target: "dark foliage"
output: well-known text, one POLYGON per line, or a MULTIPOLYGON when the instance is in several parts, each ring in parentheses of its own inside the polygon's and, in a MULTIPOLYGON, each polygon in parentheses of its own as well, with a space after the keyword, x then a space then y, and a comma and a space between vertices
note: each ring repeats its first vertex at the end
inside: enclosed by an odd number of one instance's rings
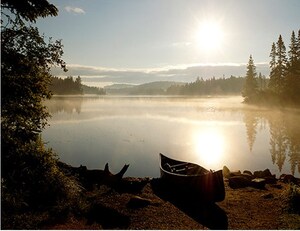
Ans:
POLYGON ((38 17, 57 16, 58 12, 58 9, 52 4, 51 4, 46 0, 2 0, 1 3, 1 7, 5 9, 7 9, 17 17, 22 18, 26 21, 35 22, 38 17))
MULTIPOLYGON (((279 106, 284 106, 288 105, 293 106, 299 106, 300 102, 300 29, 298 32, 298 38, 293 31, 292 33, 287 57, 285 45, 281 35, 279 37, 277 42, 272 44, 270 55, 271 60, 270 63, 270 78, 269 83, 266 89, 261 88, 257 91, 253 91, 253 94, 251 94, 251 101, 247 94, 242 95, 245 97, 245 102, 257 104, 265 104, 279 106)), ((252 77, 257 82, 261 81, 255 76, 252 77)), ((247 75, 248 76, 249 69, 248 68, 247 75)), ((250 86, 250 82, 246 85, 250 86)))
POLYGON ((83 94, 90 94, 105 95, 106 93, 106 91, 102 88, 89 86, 83 85, 82 84, 83 94))
POLYGON ((78 76, 74 81, 72 76, 71 78, 71 76, 64 79, 56 77, 52 77, 51 79, 51 83, 49 85, 49 90, 54 94, 60 94, 58 95, 67 94, 83 94, 83 90, 81 82, 81 78, 78 76))
POLYGON ((49 85, 49 89, 53 94, 58 95, 64 95, 93 94, 104 95, 105 93, 104 89, 102 88, 94 87, 90 87, 82 84, 82 82, 80 76, 79 76, 74 80, 72 76, 70 76, 64 79, 56 77, 52 77, 49 85))
POLYGON ((253 60, 252 55, 250 55, 250 56, 247 67, 247 71, 245 79, 245 83, 243 87, 242 94, 245 99, 245 102, 250 102, 254 100, 257 94, 258 89, 258 85, 256 80, 257 78, 256 68, 253 60))
POLYGON ((22 217, 22 213, 35 209, 41 209, 58 203, 64 199, 73 197, 80 191, 76 182, 66 177, 57 167, 57 158, 53 152, 45 148, 40 136, 41 131, 47 125, 48 112, 43 104, 44 99, 49 99, 51 95, 48 88, 51 78, 50 67, 56 65, 66 70, 65 62, 61 58, 63 53, 61 41, 50 41, 46 42, 44 37, 40 35, 37 28, 30 26, 26 26, 23 20, 33 22, 39 17, 57 14, 57 9, 46 1, 9 1, 1 1, 2 15, 7 18, 7 25, 1 24, 1 90, 2 94, 1 127, 1 180, 2 228, 14 229, 22 217), (15 15, 14 20, 9 16, 15 15))
POLYGON ((217 79, 213 78, 205 80, 197 78, 196 82, 189 83, 185 85, 172 85, 172 86, 168 88, 166 93, 172 95, 223 95, 236 94, 240 94, 245 80, 245 78, 232 76, 229 78, 223 78, 217 79))

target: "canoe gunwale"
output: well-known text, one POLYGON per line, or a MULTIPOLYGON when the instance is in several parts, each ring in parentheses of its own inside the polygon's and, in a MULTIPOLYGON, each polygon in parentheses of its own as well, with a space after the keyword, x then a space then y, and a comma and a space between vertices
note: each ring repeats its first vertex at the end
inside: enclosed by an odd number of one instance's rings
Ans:
POLYGON ((171 186, 184 191, 187 195, 191 194, 200 196, 210 201, 215 201, 213 202, 221 201, 225 199, 225 189, 223 175, 222 170, 210 171, 196 164, 172 159, 160 153, 160 167, 161 179, 171 186), (168 163, 169 160, 172 163, 178 163, 191 164, 195 166, 204 171, 203 173, 199 174, 194 174, 190 175, 184 174, 168 171, 163 168, 163 164, 168 163))
POLYGON ((160 169, 167 174, 176 176, 181 177, 186 177, 190 178, 203 176, 211 174, 213 174, 217 171, 210 171, 204 168, 203 167, 193 163, 182 161, 175 160, 168 157, 161 153, 160 154, 160 169), (162 164, 163 161, 161 160, 165 159, 182 164, 191 165, 196 166, 194 167, 200 168, 202 169, 204 173, 202 174, 183 174, 169 171, 164 168, 162 164))

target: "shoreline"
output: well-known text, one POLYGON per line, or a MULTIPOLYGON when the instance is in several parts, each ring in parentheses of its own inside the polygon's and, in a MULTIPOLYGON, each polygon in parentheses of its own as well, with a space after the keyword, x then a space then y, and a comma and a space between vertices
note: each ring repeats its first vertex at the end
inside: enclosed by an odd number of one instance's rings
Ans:
POLYGON ((300 229, 300 214, 289 212, 287 198, 289 189, 292 185, 279 179, 272 183, 266 183, 264 188, 257 188, 249 186, 234 188, 230 187, 230 180, 224 177, 224 182, 226 195, 224 201, 213 203, 208 203, 198 198, 177 198, 172 196, 172 192, 160 190, 158 186, 160 178, 154 178, 124 177, 123 180, 131 185, 142 185, 137 191, 131 191, 126 188, 115 188, 105 185, 100 185, 84 192, 84 198, 87 208, 86 212, 79 214, 70 214, 61 222, 55 222, 42 227, 46 229, 143 229, 158 229, 162 230, 167 229, 177 230, 188 229, 294 229, 300 229))

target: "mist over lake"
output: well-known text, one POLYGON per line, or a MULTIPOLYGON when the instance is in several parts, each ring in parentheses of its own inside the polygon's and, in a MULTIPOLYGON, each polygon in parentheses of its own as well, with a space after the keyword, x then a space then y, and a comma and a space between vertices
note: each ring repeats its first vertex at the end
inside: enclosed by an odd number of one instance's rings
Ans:
POLYGON ((206 168, 214 170, 222 169, 225 164, 230 170, 263 170, 267 168, 278 177, 282 173, 289 173, 299 177, 300 173, 300 109, 273 109, 242 104, 243 97, 176 97, 144 96, 126 96, 122 97, 114 96, 56 96, 45 103, 52 115, 49 121, 50 126, 46 128, 42 134, 44 140, 58 155, 61 160, 74 166, 85 165, 89 168, 103 169, 108 162, 112 172, 118 172, 124 164, 131 164, 125 175, 142 177, 146 176, 153 177, 159 177, 159 152, 174 158, 200 164, 206 168))

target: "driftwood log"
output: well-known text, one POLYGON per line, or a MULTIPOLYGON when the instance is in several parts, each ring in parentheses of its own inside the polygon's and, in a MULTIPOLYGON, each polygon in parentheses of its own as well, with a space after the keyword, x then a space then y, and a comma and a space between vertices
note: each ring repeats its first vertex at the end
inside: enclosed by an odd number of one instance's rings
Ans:
POLYGON ((143 179, 123 178, 123 177, 129 166, 129 164, 125 164, 121 170, 116 174, 111 173, 109 169, 108 162, 105 166, 104 170, 98 169, 89 169, 85 166, 80 165, 80 167, 74 167, 62 162, 58 162, 59 168, 68 176, 72 176, 76 178, 81 185, 87 190, 92 190, 96 186, 105 185, 110 187, 119 192, 125 192, 136 193, 140 192, 149 181, 150 179, 147 178, 143 179))

